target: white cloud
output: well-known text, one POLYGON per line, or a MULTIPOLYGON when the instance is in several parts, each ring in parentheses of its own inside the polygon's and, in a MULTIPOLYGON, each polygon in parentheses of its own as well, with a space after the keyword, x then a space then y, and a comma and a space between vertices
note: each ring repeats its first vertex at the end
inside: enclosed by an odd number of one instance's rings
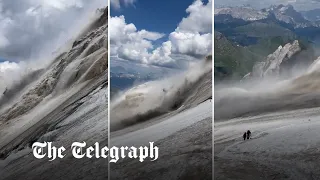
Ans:
POLYGON ((43 4, 49 6, 62 10, 64 10, 68 8, 74 7, 81 8, 83 7, 83 1, 81 0, 42 0, 43 4))
POLYGON ((202 35, 198 33, 178 32, 174 32, 170 34, 170 38, 169 38, 172 43, 172 53, 179 54, 186 54, 192 56, 205 56, 211 53, 212 49, 212 37, 211 33, 204 34, 202 35))
POLYGON ((39 54, 44 52, 45 47, 48 54, 56 50, 55 48, 66 42, 66 39, 79 32, 74 32, 70 34, 71 29, 79 31, 83 25, 87 23, 89 14, 94 13, 96 9, 107 6, 107 0, 93 0, 89 1, 83 0, 25 0, 21 1, 13 0, 0 0, 0 57, 16 61, 30 59, 35 59, 39 54))
POLYGON ((212 1, 210 1, 206 4, 205 4, 200 0, 196 0, 194 3, 187 8, 186 12, 189 13, 189 17, 183 18, 179 25, 177 29, 177 31, 184 31, 198 33, 211 33, 212 31, 212 1))
POLYGON ((154 49, 152 42, 161 38, 165 35, 164 34, 155 32, 151 32, 144 30, 138 31, 134 24, 127 24, 123 15, 119 17, 111 17, 110 22, 109 20, 110 25, 109 27, 110 35, 111 51, 111 55, 116 55, 120 58, 138 62, 148 64, 152 63, 151 55, 148 51, 154 49))
POLYGON ((189 13, 188 17, 182 19, 178 26, 176 30, 170 34, 169 39, 172 43, 172 53, 177 54, 184 54, 192 56, 205 56, 212 53, 212 2, 211 0, 205 5, 201 0, 197 0, 187 8, 186 12, 189 13))
POLYGON ((109 32, 110 31, 111 50, 111 55, 126 60, 133 61, 144 64, 149 64, 163 66, 174 66, 182 61, 195 60, 192 57, 202 57, 211 54, 212 48, 212 4, 211 0, 206 5, 200 0, 195 0, 188 8, 185 12, 189 13, 188 17, 182 19, 175 31, 169 34, 169 39, 156 48, 153 45, 154 41, 158 40, 164 36, 164 34, 142 30, 138 31, 134 24, 126 24, 124 16, 116 17, 112 17, 110 20, 109 32), (186 58, 186 56, 192 56, 190 58, 186 58))
POLYGON ((0 65, 0 73, 5 73, 9 71, 17 70, 19 69, 19 65, 17 63, 13 62, 5 61, 6 62, 1 62, 0 65))
POLYGON ((133 4, 137 1, 135 0, 110 0, 110 5, 111 3, 112 8, 116 9, 120 9, 122 5, 126 6, 126 7, 131 5, 135 5, 133 4))
POLYGON ((18 64, 14 62, 4 61, 6 62, 0 62, 0 95, 5 89, 5 88, 11 85, 12 85, 13 81, 14 81, 20 78, 20 68, 19 64, 18 64))

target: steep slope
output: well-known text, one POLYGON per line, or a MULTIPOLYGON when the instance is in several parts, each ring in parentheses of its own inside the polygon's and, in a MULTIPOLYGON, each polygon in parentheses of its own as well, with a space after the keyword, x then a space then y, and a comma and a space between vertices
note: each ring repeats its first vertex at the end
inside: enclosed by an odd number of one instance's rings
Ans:
POLYGON ((97 18, 83 32, 70 48, 53 60, 52 64, 43 70, 40 76, 35 76, 31 83, 27 85, 18 85, 16 89, 12 89, 9 91, 21 91, 20 95, 7 101, 5 106, 1 109, 0 123, 0 136, 1 174, 2 179, 38 179, 40 175, 42 179, 56 179, 60 178, 69 179, 92 179, 93 177, 88 173, 81 174, 71 173, 74 169, 81 169, 85 172, 95 172, 95 179, 106 179, 105 168, 108 165, 101 161, 94 162, 105 165, 93 170, 89 166, 91 160, 76 161, 68 155, 63 160, 50 163, 48 159, 36 160, 31 152, 30 146, 36 141, 52 141, 54 145, 68 147, 75 141, 86 141, 89 145, 97 141, 106 145, 107 131, 107 83, 107 71, 108 67, 107 54, 108 49, 107 44, 107 24, 108 12, 106 7, 104 9, 97 11, 97 18))
POLYGON ((131 179, 135 180, 144 179, 200 179, 207 180, 212 179, 212 100, 212 58, 210 55, 206 60, 191 68, 180 76, 169 79, 139 86, 132 89, 126 93, 127 100, 121 102, 127 102, 127 107, 120 112, 125 113, 131 111, 137 114, 136 119, 130 118, 126 122, 122 121, 122 127, 115 126, 115 117, 113 114, 118 110, 116 106, 111 107, 111 135, 110 143, 117 146, 137 146, 146 145, 150 142, 154 142, 161 151, 158 160, 154 161, 146 161, 141 163, 132 159, 122 159, 110 166, 110 179, 131 179), (143 114, 132 110, 137 110, 140 105, 149 111, 143 114))
POLYGON ((301 48, 298 41, 295 41, 291 44, 289 43, 284 46, 279 46, 277 50, 273 53, 267 56, 266 60, 264 61, 255 63, 252 73, 246 75, 246 79, 250 76, 254 78, 271 77, 269 76, 277 77, 279 76, 282 69, 283 64, 288 63, 286 64, 291 63, 291 58, 297 54, 301 51, 301 48))
POLYGON ((211 68, 212 61, 210 56, 206 61, 202 61, 184 72, 176 75, 172 77, 161 80, 151 81, 134 87, 126 91, 112 102, 110 112, 110 128, 112 132, 144 121, 148 121, 163 115, 169 114, 174 111, 181 111, 195 106, 212 97, 212 66, 211 68))

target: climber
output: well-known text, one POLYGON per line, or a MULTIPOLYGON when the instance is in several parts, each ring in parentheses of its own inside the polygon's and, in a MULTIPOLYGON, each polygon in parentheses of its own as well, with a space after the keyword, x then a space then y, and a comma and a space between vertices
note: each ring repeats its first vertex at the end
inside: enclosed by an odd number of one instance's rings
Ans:
POLYGON ((247 138, 248 140, 251 136, 251 131, 249 129, 247 132, 247 138))
POLYGON ((246 140, 246 134, 247 136, 246 131, 243 135, 243 139, 246 140))

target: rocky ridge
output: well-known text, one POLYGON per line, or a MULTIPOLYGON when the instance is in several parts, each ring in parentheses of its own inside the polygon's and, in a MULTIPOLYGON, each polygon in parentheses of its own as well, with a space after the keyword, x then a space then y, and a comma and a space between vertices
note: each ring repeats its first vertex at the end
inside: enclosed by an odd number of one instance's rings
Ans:
POLYGON ((245 75, 243 79, 247 79, 251 77, 256 78, 270 77, 272 76, 276 77, 279 76, 282 65, 284 63, 290 60, 294 55, 298 54, 301 50, 301 48, 298 41, 297 40, 292 43, 293 44, 289 43, 284 46, 279 46, 277 50, 272 54, 268 55, 265 61, 257 62, 254 65, 252 71, 246 75, 245 75))

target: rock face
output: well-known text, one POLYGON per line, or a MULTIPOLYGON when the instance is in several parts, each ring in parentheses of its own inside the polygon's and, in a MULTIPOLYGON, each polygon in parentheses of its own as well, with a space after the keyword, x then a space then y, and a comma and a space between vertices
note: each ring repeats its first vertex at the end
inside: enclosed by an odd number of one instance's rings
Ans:
POLYGON ((279 46, 277 50, 272 54, 268 55, 265 61, 255 63, 254 67, 253 65, 252 73, 247 74, 244 78, 244 79, 248 79, 250 77, 256 78, 271 77, 271 76, 276 77, 280 75, 280 71, 282 67, 283 64, 286 63, 291 60, 292 57, 297 54, 301 51, 301 48, 298 41, 296 40, 291 44, 289 43, 284 46, 279 46))

